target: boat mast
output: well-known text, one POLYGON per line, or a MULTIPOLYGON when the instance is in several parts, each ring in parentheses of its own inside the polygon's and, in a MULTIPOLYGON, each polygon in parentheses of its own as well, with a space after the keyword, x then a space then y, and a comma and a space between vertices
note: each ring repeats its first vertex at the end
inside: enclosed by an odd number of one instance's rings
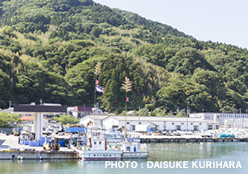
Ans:
POLYGON ((129 78, 125 77, 125 80, 122 85, 123 85, 123 89, 126 91, 125 106, 125 130, 124 139, 126 142, 126 128, 127 130, 126 125, 126 119, 127 105, 128 100, 127 96, 127 92, 132 91, 131 87, 132 89, 132 83, 129 78))
MULTIPOLYGON (((97 81, 97 76, 100 75, 101 71, 101 64, 102 63, 98 62, 95 67, 94 73, 95 75, 95 79, 94 77, 95 81, 95 85, 93 86, 95 86, 94 93, 94 106, 96 112, 96 88, 98 84, 97 81)), ((95 112, 94 114, 94 124, 93 124, 95 128, 95 112)))

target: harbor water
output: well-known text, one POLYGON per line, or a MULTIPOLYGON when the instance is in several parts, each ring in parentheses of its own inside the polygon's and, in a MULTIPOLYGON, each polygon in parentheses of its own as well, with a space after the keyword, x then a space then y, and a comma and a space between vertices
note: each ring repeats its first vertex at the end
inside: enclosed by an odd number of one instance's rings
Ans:
POLYGON ((220 142, 216 143, 210 142, 202 142, 200 143, 152 143, 148 144, 150 156, 147 160, 139 160, 123 161, 123 163, 117 162, 108 163, 100 161, 93 161, 67 160, 45 160, 41 161, 29 160, 18 161, 16 160, 8 161, 4 160, 0 161, 0 169, 1 173, 31 174, 50 173, 54 174, 85 173, 109 174, 113 173, 147 173, 201 173, 201 174, 208 173, 215 174, 226 173, 247 173, 248 169, 248 142, 220 142), (166 167, 162 162, 170 162, 171 165, 166 167), (235 164, 230 167, 229 164, 231 160, 235 164), (212 164, 206 167, 206 162, 210 163, 212 164), (188 165, 183 166, 183 162, 188 165), (195 167, 192 167, 192 163, 194 163, 195 167), (223 165, 216 166, 217 163, 223 165), (132 161, 134 165, 131 166, 132 161))

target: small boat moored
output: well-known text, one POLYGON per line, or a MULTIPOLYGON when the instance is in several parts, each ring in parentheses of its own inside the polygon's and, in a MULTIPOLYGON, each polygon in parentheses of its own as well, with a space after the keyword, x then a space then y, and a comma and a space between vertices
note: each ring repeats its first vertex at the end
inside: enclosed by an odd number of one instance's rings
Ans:
POLYGON ((122 159, 147 159, 149 155, 149 153, 147 149, 147 145, 145 144, 141 144, 137 142, 125 142, 127 141, 123 142, 122 147, 123 154, 122 155, 122 159))
POLYGON ((120 160, 122 153, 122 151, 117 147, 114 149, 111 148, 111 146, 107 147, 107 141, 105 137, 104 139, 103 133, 102 131, 96 130, 92 130, 88 132, 87 139, 87 146, 85 146, 83 150, 78 151, 81 158, 86 161, 105 161, 120 160))

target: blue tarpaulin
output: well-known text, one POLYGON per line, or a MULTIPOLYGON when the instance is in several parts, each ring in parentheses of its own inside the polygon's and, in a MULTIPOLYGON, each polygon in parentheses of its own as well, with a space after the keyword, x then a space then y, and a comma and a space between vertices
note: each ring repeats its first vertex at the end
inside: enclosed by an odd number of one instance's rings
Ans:
POLYGON ((29 145, 29 140, 24 140, 24 144, 23 142, 24 145, 29 145))
POLYGON ((44 142, 42 141, 40 141, 39 146, 42 147, 43 147, 44 142))
POLYGON ((65 140, 61 140, 63 141, 59 141, 60 146, 63 147, 65 146, 65 140))
POLYGON ((147 127, 147 132, 155 132, 155 128, 153 127, 149 127, 151 126, 147 127))
POLYGON ((66 133, 71 133, 80 132, 78 131, 82 132, 86 132, 87 134, 87 128, 79 128, 67 127, 66 129, 66 133))
MULTIPOLYGON (((46 142, 45 141, 45 137, 40 137, 40 141, 46 142)), ((50 138, 51 137, 47 137, 46 141, 49 142, 50 138)))
POLYGON ((29 144, 31 146, 39 146, 39 141, 30 141, 29 144))

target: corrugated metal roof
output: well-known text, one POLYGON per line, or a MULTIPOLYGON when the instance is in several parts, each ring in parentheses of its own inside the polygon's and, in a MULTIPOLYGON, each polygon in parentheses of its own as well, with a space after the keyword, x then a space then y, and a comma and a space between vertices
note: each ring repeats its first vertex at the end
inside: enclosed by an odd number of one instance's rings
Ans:
MULTIPOLYGON (((163 121, 168 122, 193 122, 210 123, 219 123, 212 120, 204 120, 201 118, 190 118, 189 116, 187 120, 187 117, 165 117, 147 116, 126 116, 126 120, 129 121, 139 121, 155 122, 159 122, 163 121)), ((116 119, 120 121, 125 121, 125 116, 108 116, 98 115, 98 120, 104 120, 108 118, 111 118, 116 119)), ((88 117, 94 119, 94 117, 93 115, 89 115, 89 116, 84 117, 81 119, 88 117)), ((97 119, 97 115, 96 114, 95 119, 97 119)))
POLYGON ((74 111, 85 112, 92 112, 92 107, 76 106, 74 106, 74 111))
POLYGON ((41 112, 45 113, 44 112, 50 113, 54 112, 59 113, 57 112, 62 113, 66 113, 67 111, 67 106, 55 106, 39 105, 15 105, 14 108, 14 112, 41 112))
POLYGON ((96 116, 92 115, 89 115, 82 118, 83 119, 89 117, 93 119, 95 118, 96 120, 98 117, 98 120, 102 120, 110 116, 106 115, 97 115, 99 116, 95 115, 96 116))
MULTIPOLYGON (((187 117, 162 117, 144 116, 140 116, 140 119, 139 116, 126 116, 126 120, 131 121, 151 121, 149 122, 154 121, 152 122, 160 121, 164 121, 179 122, 183 121, 184 122, 188 121, 189 122, 208 122, 205 120, 200 119, 202 118, 188 118, 187 120, 187 117)), ((123 121, 125 120, 125 116, 112 116, 113 118, 123 121)))

